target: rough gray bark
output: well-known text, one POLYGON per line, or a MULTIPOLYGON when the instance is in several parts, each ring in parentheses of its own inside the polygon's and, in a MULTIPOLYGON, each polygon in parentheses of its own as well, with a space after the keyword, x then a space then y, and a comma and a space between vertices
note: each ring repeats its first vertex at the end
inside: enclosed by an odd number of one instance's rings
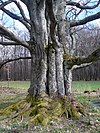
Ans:
POLYGON ((65 95, 64 83, 63 70, 63 49, 62 48, 58 48, 57 47, 55 56, 56 70, 56 80, 57 84, 58 94, 63 96, 64 95, 65 95))
POLYGON ((50 96, 53 96, 57 94, 57 90, 56 77, 56 70, 55 57, 55 50, 53 48, 49 48, 48 55, 48 63, 47 61, 48 65, 47 63, 48 67, 47 78, 47 83, 48 91, 50 96))
POLYGON ((32 68, 31 73, 31 84, 29 89, 29 93, 35 95, 36 95, 40 94, 43 90, 46 91, 46 68, 47 70, 46 63, 46 57, 44 45, 45 46, 47 42, 47 36, 46 38, 47 34, 47 29, 45 15, 45 0, 40 1, 34 0, 35 1, 31 0, 29 1, 28 2, 28 8, 31 21, 32 22, 31 27, 32 27, 31 32, 30 34, 32 43, 30 45, 33 51, 31 51, 32 60, 31 65, 32 68))
POLYGON ((65 21, 65 15, 64 13, 66 9, 65 6, 66 2, 62 0, 60 0, 55 3, 59 5, 57 7, 56 12, 57 16, 56 18, 58 23, 57 24, 57 31, 60 44, 60 49, 58 46, 56 52, 57 55, 55 56, 59 58, 56 58, 57 63, 56 66, 57 66, 56 69, 58 77, 57 78, 58 82, 60 79, 60 82, 58 84, 57 89, 58 87, 58 92, 62 95, 64 95, 68 93, 71 93, 71 84, 72 80, 71 76, 72 78, 71 71, 66 67, 65 71, 64 69, 63 71, 64 67, 63 60, 64 51, 67 52, 68 52, 68 39, 70 39, 70 31, 69 22, 67 21, 65 21), (61 4, 58 4, 59 2, 61 4), (65 79, 67 80, 64 80, 65 79))
POLYGON ((72 83, 72 71, 73 70, 69 69, 68 70, 67 61, 64 61, 63 65, 64 75, 64 83, 65 91, 65 95, 69 95, 67 94, 72 93, 72 85, 71 87, 72 83))
POLYGON ((36 58, 36 57, 33 53, 31 63, 31 84, 29 90, 28 90, 30 94, 35 95, 33 96, 38 95, 43 91, 46 91, 46 71, 47 69, 46 64, 46 60, 44 59, 40 59, 40 60, 36 58))

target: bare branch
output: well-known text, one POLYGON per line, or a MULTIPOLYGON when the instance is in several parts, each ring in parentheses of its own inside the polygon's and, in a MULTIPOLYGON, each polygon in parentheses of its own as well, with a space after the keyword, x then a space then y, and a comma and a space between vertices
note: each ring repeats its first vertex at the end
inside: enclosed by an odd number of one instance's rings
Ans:
POLYGON ((74 21, 70 23, 70 27, 78 26, 81 25, 86 24, 86 23, 100 18, 100 12, 99 12, 95 14, 87 17, 81 20, 74 20, 74 21))
POLYGON ((28 0, 19 0, 22 1, 27 7, 28 0))
POLYGON ((29 49, 29 44, 27 42, 23 41, 18 37, 15 35, 10 31, 0 24, 0 34, 2 34, 8 37, 13 41, 19 44, 20 45, 21 45, 29 49))
POLYGON ((17 0, 12 0, 17 6, 20 11, 21 14, 23 18, 27 23, 31 24, 30 20, 26 18, 25 13, 24 15, 24 11, 22 7, 19 2, 15 1, 17 0))
POLYGON ((0 42, 0 45, 7 46, 19 46, 20 45, 29 49, 30 51, 29 47, 26 46, 22 44, 14 42, 8 42, 4 41, 6 42, 0 42))
POLYGON ((10 1, 3 2, 0 6, 0 9, 9 4, 12 3, 12 0, 8 0, 10 1))
POLYGON ((92 64, 92 62, 90 63, 86 63, 78 65, 75 65, 70 69, 73 70, 81 68, 86 67, 92 64))
POLYGON ((21 57, 13 59, 8 59, 1 62, 0 63, 0 69, 6 64, 10 62, 19 60, 24 59, 31 59, 31 57, 21 57))
POLYGON ((24 26, 25 24, 25 26, 30 32, 30 27, 28 23, 21 17, 20 17, 15 14, 4 8, 1 8, 1 10, 7 14, 9 16, 14 19, 20 21, 24 26))
POLYGON ((88 6, 84 5, 86 6, 80 4, 80 3, 69 1, 66 2, 66 4, 72 6, 76 6, 77 8, 84 9, 93 9, 97 7, 98 7, 99 3, 100 5, 100 0, 98 0, 97 4, 92 6, 88 6))

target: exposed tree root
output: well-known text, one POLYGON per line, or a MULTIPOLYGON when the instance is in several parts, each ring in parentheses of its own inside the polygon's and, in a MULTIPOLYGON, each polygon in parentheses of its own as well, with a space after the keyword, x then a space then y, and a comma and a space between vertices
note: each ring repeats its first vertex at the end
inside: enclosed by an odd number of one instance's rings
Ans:
POLYGON ((26 124, 27 125, 31 124, 29 123, 34 123, 34 125, 39 125, 37 124, 45 125, 51 121, 56 120, 61 117, 72 118, 78 118, 82 115, 85 115, 85 111, 83 106, 71 98, 67 97, 68 96, 60 97, 50 98, 47 94, 43 93, 42 92, 41 96, 33 97, 30 95, 26 95, 28 96, 24 99, 12 105, 7 107, 4 109, 0 110, 0 115, 7 116, 9 116, 14 119, 21 117, 22 121, 25 117, 27 117, 29 118, 26 124))

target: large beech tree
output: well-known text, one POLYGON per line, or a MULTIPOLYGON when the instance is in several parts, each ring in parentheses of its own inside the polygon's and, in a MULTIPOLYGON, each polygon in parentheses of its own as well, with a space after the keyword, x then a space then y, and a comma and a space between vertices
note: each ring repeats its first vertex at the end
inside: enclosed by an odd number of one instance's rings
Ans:
MULTIPOLYGON (((79 3, 79 2, 70 1, 66 0, 19 0, 21 1, 15 0, 8 0, 6 1, 0 0, 0 10, 1 10, 6 14, 12 18, 12 19, 17 20, 23 24, 27 29, 28 30, 30 35, 30 40, 28 41, 24 41, 20 39, 22 38, 17 37, 12 31, 0 24, 0 34, 10 40, 11 41, 6 42, 2 41, 1 40, 0 45, 8 46, 9 45, 20 45, 26 48, 30 51, 30 57, 27 57, 27 59, 31 59, 31 80, 30 87, 28 90, 29 94, 33 95, 34 96, 41 95, 43 91, 44 92, 51 96, 57 96, 61 95, 62 96, 66 95, 71 92, 72 70, 81 67, 89 65, 89 64, 100 59, 100 47, 86 57, 73 57, 73 48, 70 53, 68 47, 68 46, 73 44, 74 45, 75 44, 75 40, 74 35, 72 35, 70 31, 76 26, 82 25, 86 23, 100 18, 100 12, 91 15, 84 18, 77 19, 78 15, 85 10, 92 10, 99 6, 100 2, 100 0, 97 1, 94 5, 90 4, 91 6, 88 5, 88 1, 79 3), (17 7, 19 9, 20 15, 18 16, 16 12, 14 13, 7 9, 6 6, 12 3, 14 3, 17 7), (25 12, 22 6, 23 2, 26 6, 29 13, 29 19, 26 17, 25 12), (74 16, 75 16, 73 20, 66 17, 70 11, 73 15, 73 13, 74 10, 74 16), (69 5, 70 7, 69 11, 68 9, 69 5)), ((20 57, 16 59, 10 59, 4 60, 0 62, 0 68, 5 64, 12 61, 22 59, 26 59, 26 57, 20 57)))

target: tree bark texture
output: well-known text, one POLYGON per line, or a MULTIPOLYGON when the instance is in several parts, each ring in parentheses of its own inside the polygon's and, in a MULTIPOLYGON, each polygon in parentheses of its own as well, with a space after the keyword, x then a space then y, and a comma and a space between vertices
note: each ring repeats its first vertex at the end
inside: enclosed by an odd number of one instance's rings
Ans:
POLYGON ((43 91, 47 93, 51 96, 61 95, 63 96, 68 93, 65 92, 71 92, 71 71, 67 70, 67 67, 64 71, 63 59, 64 49, 64 47, 69 44, 66 41, 66 35, 70 36, 69 35, 67 30, 67 35, 65 30, 66 26, 65 17, 63 13, 65 9, 65 2, 63 2, 63 0, 56 1, 48 0, 50 1, 42 0, 33 0, 35 1, 32 0, 28 1, 28 8, 31 21, 30 44, 31 49, 30 52, 32 57, 31 66, 32 67, 31 72, 31 84, 29 89, 29 93, 35 96, 36 95, 40 95, 43 91), (65 76, 63 75, 67 75, 67 82, 65 82, 65 76), (48 18, 45 17, 48 16, 48 18))
POLYGON ((55 57, 55 50, 53 48, 49 48, 48 51, 48 57, 47 55, 48 59, 47 64, 48 68, 47 73, 47 92, 48 92, 50 96, 56 95, 57 93, 57 89, 56 76, 56 70, 55 57))

